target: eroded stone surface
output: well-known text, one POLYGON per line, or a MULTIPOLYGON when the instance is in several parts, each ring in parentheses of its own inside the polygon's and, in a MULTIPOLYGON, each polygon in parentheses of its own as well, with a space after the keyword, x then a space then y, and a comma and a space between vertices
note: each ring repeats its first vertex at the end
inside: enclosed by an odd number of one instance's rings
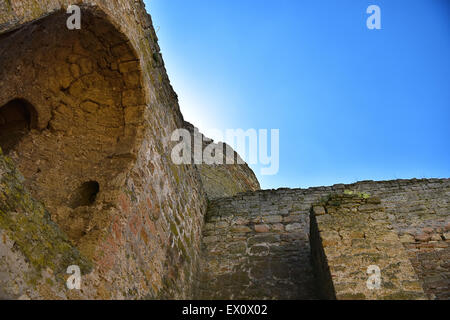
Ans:
POLYGON ((311 241, 313 262, 314 268, 318 274, 318 286, 323 298, 334 299, 425 299, 425 294, 408 255, 390 221, 379 199, 375 198, 367 198, 352 194, 331 195, 328 200, 323 202, 323 207, 326 213, 317 217, 312 210, 311 241), (377 281, 376 276, 379 280, 379 287, 375 287, 377 281), (373 278, 368 284, 369 277, 373 278))
POLYGON ((66 270, 68 265, 78 265, 85 276, 92 271, 92 262, 80 255, 79 250, 72 245, 67 237, 50 218, 49 214, 41 203, 35 201, 23 186, 23 177, 18 171, 11 160, 4 156, 0 149, 0 299, 16 299, 21 297, 40 298, 50 286, 52 294, 47 298, 67 298, 65 290, 66 270))
MULTIPOLYGON (((206 199, 197 171, 191 166, 174 166, 170 160, 170 133, 184 125, 176 97, 168 80, 151 21, 141 1, 114 0, 110 1, 77 1, 82 9, 82 30, 67 30, 65 10, 71 1, 56 0, 36 1, 1 1, 0 22, 0 110, 12 104, 33 108, 21 121, 9 113, 3 114, 0 123, 13 124, 18 130, 13 144, 5 146, 8 153, 24 176, 24 184, 34 198, 44 203, 52 218, 80 251, 92 261, 95 269, 84 278, 84 288, 78 295, 85 298, 178 298, 189 297, 197 265, 202 223, 206 208, 206 199)), ((51 298, 58 288, 51 286, 37 298, 51 298)), ((2 141, 13 141, 7 137, 2 141)))
MULTIPOLYGON (((315 299, 328 290, 329 297, 348 298, 380 298, 364 291, 362 270, 352 271, 375 258, 369 251, 376 250, 390 280, 382 294, 383 298, 412 298, 449 299, 450 179, 383 181, 315 188, 256 191, 260 186, 248 166, 206 166, 174 165, 171 159, 172 131, 186 126, 165 70, 154 29, 142 1, 114 0, 84 0, 76 2, 82 7, 82 30, 66 30, 68 0, 7 0, 0 3, 0 145, 8 156, 0 155, 0 298, 37 299, 116 299, 169 298, 315 299), (327 269, 311 265, 310 239, 330 257, 332 274, 339 276, 339 282, 328 279, 329 289, 323 289, 314 274, 327 269), (64 286, 65 270, 71 264, 80 265, 84 271, 81 291, 70 291, 64 286), (333 193, 359 202, 349 207, 324 202, 333 193), (310 211, 319 221, 318 231, 310 230, 310 211), (253 191, 228 198, 220 198, 248 190, 253 191), (208 198, 212 201, 204 224, 208 198), (370 202, 376 196, 381 202, 370 202), (342 222, 345 228, 336 229, 342 222)), ((330 267, 323 259, 319 266, 330 267)))
POLYGON ((336 298, 347 299, 415 299, 419 298, 448 299, 449 289, 448 240, 444 240, 450 219, 450 179, 375 181, 366 181, 348 185, 299 189, 264 190, 216 200, 210 204, 204 230, 203 256, 201 260, 203 280, 200 284, 197 295, 203 298, 259 298, 268 299, 287 298, 336 298), (379 261, 382 273, 387 277, 385 291, 376 293, 363 291, 368 278, 367 267, 379 261), (338 277, 337 288, 333 288, 331 279, 324 279, 319 276, 326 273, 329 264, 319 258, 313 269, 310 252, 311 240, 315 247, 314 253, 326 249, 321 257, 329 256, 334 267, 333 274, 338 277), (325 202, 333 194, 349 198, 349 204, 325 202), (310 230, 310 213, 318 219, 320 234, 315 230, 310 230), (330 285, 327 289, 323 282, 330 285))
POLYGON ((200 175, 201 180, 209 200, 225 197, 229 197, 243 192, 260 190, 260 185, 254 173, 249 167, 231 147, 223 143, 216 143, 199 132, 192 124, 185 122, 185 128, 191 133, 192 141, 193 162, 195 163, 200 175), (209 151, 210 156, 215 157, 217 151, 217 159, 219 159, 219 163, 209 164, 204 162, 203 154, 209 151), (202 142, 200 155, 195 155, 195 138, 202 142), (230 154, 227 154, 227 149, 230 154))

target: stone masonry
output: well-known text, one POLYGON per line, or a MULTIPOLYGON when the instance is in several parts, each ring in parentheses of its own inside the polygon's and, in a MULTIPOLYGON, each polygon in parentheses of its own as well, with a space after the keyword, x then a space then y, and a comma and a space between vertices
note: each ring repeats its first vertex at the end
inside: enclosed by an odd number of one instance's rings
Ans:
MULTIPOLYGON (((5 164, 11 159, 21 178, 12 186, 9 179, 2 181, 5 190, 4 201, 11 197, 21 197, 24 189, 38 203, 44 204, 47 213, 37 212, 44 229, 48 216, 94 268, 84 275, 83 290, 67 292, 62 276, 50 283, 46 274, 62 274, 56 265, 33 264, 35 252, 29 250, 35 241, 22 241, 21 234, 8 222, 22 206, 5 205, 5 223, 0 225, 5 242, 17 245, 1 249, 1 278, 8 282, 13 278, 34 279, 20 285, 6 286, 0 296, 8 298, 87 298, 94 299, 185 298, 192 295, 194 276, 197 270, 203 218, 206 212, 208 185, 204 186, 199 168, 191 165, 174 165, 170 158, 173 143, 170 138, 173 131, 184 126, 177 99, 168 79, 151 20, 142 1, 116 0, 88 0, 75 2, 81 7, 81 30, 67 30, 67 7, 74 1, 62 0, 0 0, 0 146, 6 155, 5 164), (25 266, 18 270, 12 261, 24 260, 25 266)), ((232 185, 229 178, 249 176, 248 182, 239 183, 239 188, 213 189, 216 196, 234 195, 238 191, 254 190, 259 184, 249 168, 232 167, 219 169, 225 184, 232 185)), ((50 249, 59 238, 47 239, 37 230, 32 235, 50 249)), ((214 177, 214 169, 201 166, 214 177)))
POLYGON ((192 158, 194 163, 198 163, 196 167, 199 172, 202 184, 207 194, 208 199, 212 200, 223 197, 233 196, 242 192, 260 190, 259 182, 254 173, 250 168, 231 147, 223 143, 216 143, 199 132, 198 128, 187 122, 183 125, 191 134, 192 140, 192 158), (220 163, 207 164, 202 161, 203 153, 207 153, 209 149, 210 154, 215 156, 216 151, 220 163), (198 139, 198 141, 202 141, 201 152, 202 158, 195 154, 195 146, 194 139, 198 139), (231 154, 227 154, 226 147, 230 148, 231 154))
POLYGON ((360 298, 373 299, 391 298, 418 299, 449 299, 450 273, 450 240, 448 232, 450 228, 450 179, 421 180, 368 181, 347 185, 301 189, 264 190, 216 200, 210 203, 204 231, 201 271, 202 277, 197 292, 197 298, 232 299, 310 299, 321 298, 356 299, 360 298), (381 270, 382 290, 367 291, 367 267, 378 264, 381 270))
POLYGON ((312 207, 311 214, 311 237, 312 263, 317 275, 317 284, 323 299, 425 299, 425 294, 412 265, 409 257, 378 198, 361 195, 345 194, 331 196, 325 201, 312 207), (374 272, 379 272, 379 288, 370 287, 376 284, 376 279, 369 280, 369 274, 378 277, 374 272))
MULTIPOLYGON (((117 299, 130 298, 187 297, 197 264, 203 215, 206 209, 206 201, 196 169, 188 166, 173 166, 170 161, 170 133, 183 124, 176 97, 167 77, 151 21, 141 1, 76 1, 82 10, 82 30, 68 30, 66 8, 74 1, 54 0, 2 1, 0 5, 0 105, 3 110, 3 123, 17 129, 15 136, 19 137, 2 146, 24 177, 22 183, 32 196, 44 204, 51 218, 92 265, 94 270, 83 276, 82 290, 68 292, 63 281, 46 282, 45 276, 17 287, 10 287, 5 294, 7 298, 64 298, 117 299), (11 112, 15 106, 20 106, 21 114, 11 112)), ((51 265, 46 268, 28 263, 29 273, 57 273, 51 265)), ((12 242, 18 235, 6 226, 1 226, 12 242)), ((31 261, 26 248, 21 248, 25 261, 31 261)), ((12 270, 15 265, 8 265, 5 269, 12 270)), ((3 255, 10 256, 14 252, 8 251, 3 255)))
MULTIPOLYGON (((246 164, 175 165, 171 160, 172 132, 184 127, 200 136, 193 126, 185 122, 179 108, 177 96, 170 84, 151 19, 141 0, 76 0, 82 15, 81 30, 67 30, 66 25, 70 0, 0 0, 0 299, 270 299, 367 298, 449 299, 450 183, 448 179, 373 181, 306 189, 261 190, 255 175, 246 164), (383 278, 381 291, 366 291, 366 263, 379 264, 383 278), (72 265, 80 266, 82 274, 81 290, 68 290, 66 268, 72 265)), ((209 140, 202 147, 224 147, 209 140)), ((231 157, 236 159, 240 156, 233 151, 231 157)))

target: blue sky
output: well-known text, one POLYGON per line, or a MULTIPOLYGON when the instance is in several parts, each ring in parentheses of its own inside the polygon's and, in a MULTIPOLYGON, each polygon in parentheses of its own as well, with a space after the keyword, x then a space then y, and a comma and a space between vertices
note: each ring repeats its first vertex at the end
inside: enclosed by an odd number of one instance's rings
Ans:
POLYGON ((450 177, 450 0, 369 1, 344 0, 146 0, 147 9, 152 16, 171 83, 179 96, 180 106, 185 118, 207 134, 212 129, 280 129, 280 169, 277 175, 261 176, 259 165, 252 165, 263 188, 322 186, 366 180, 436 177, 450 177), (381 8, 382 30, 368 30, 366 8, 373 3, 381 8))

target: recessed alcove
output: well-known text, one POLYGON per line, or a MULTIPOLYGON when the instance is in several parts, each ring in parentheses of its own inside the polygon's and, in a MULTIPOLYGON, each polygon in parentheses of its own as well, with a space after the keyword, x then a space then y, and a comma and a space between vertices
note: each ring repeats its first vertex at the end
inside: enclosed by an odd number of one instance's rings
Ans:
POLYGON ((36 116, 37 114, 35 109, 31 104, 24 100, 20 99, 14 99, 0 107, 0 146, 5 154, 7 154, 17 146, 24 136, 28 134, 36 122, 36 116))
MULTIPOLYGON (((125 171, 129 169, 136 156, 136 136, 143 118, 142 112, 145 108, 145 93, 141 84, 142 79, 140 62, 130 41, 114 23, 96 6, 82 6, 82 29, 70 30, 66 28, 67 12, 61 11, 55 12, 39 20, 25 25, 0 37, 0 80, 2 87, 0 94, 0 145, 6 154, 13 160, 25 179, 23 183, 36 199, 43 202, 54 220, 70 235, 70 226, 80 219, 81 211, 85 212, 82 225, 96 230, 103 229, 88 219, 99 215, 99 210, 114 207, 115 196, 125 183, 125 171)), ((80 230, 79 235, 89 232, 80 230)))
POLYGON ((74 192, 71 199, 70 203, 70 207, 73 209, 83 206, 90 206, 95 203, 95 201, 100 189, 99 183, 95 181, 88 181, 79 186, 74 192))

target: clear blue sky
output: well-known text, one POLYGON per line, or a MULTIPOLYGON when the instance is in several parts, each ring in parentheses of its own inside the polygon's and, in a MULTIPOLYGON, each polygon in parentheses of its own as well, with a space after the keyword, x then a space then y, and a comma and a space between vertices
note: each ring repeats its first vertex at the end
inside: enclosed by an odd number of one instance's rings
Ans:
POLYGON ((180 99, 180 106, 185 118, 207 133, 212 128, 223 130, 230 128, 280 129, 280 170, 276 176, 260 176, 258 165, 253 166, 263 188, 319 186, 367 180, 436 177, 450 177, 450 1, 446 0, 360 0, 147 0, 146 4, 158 32, 159 42, 171 82, 180 99), (381 7, 382 30, 368 30, 366 26, 366 9, 371 3, 381 7))

